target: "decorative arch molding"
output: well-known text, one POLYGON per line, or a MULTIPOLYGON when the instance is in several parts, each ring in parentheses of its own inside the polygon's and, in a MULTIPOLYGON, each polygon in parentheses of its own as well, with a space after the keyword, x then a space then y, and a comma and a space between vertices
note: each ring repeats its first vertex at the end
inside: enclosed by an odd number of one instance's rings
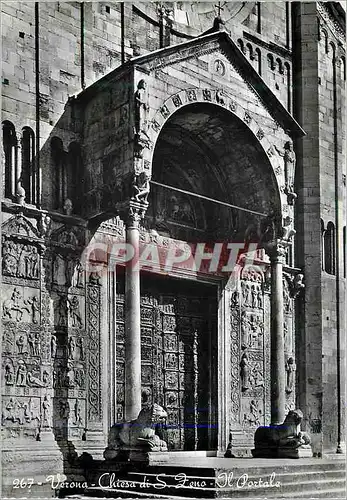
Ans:
POLYGON ((264 131, 258 123, 253 113, 244 107, 226 92, 222 89, 200 88, 189 88, 180 91, 166 98, 154 113, 153 117, 149 120, 149 124, 147 134, 150 140, 151 147, 144 148, 142 158, 138 158, 135 165, 136 170, 139 172, 144 169, 151 173, 152 169, 152 164, 155 146, 161 131, 165 124, 174 114, 177 111, 188 105, 201 103, 205 105, 210 104, 216 105, 224 109, 243 122, 252 133, 264 152, 271 165, 274 176, 276 178, 283 217, 287 217, 292 215, 292 208, 288 205, 286 196, 284 191, 285 181, 285 175, 283 161, 277 152, 277 148, 266 138, 264 131))

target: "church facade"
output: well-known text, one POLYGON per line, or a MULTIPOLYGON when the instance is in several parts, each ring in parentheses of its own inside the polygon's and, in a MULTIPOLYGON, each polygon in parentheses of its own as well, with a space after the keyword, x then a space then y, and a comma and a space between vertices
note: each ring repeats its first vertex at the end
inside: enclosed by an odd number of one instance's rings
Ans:
POLYGON ((345 14, 340 4, 331 2, 227 2, 216 5, 204 2, 3 2, 3 59, 2 334, 2 398, 3 488, 7 494, 16 495, 14 480, 24 470, 44 482, 47 475, 63 473, 83 479, 82 455, 102 459, 112 424, 136 419, 142 407, 160 405, 167 413, 166 439, 169 452, 186 451, 233 457, 251 456, 257 426, 282 423, 288 411, 299 407, 304 414, 302 428, 310 434, 313 457, 344 452, 345 416, 346 182, 345 155, 345 14))

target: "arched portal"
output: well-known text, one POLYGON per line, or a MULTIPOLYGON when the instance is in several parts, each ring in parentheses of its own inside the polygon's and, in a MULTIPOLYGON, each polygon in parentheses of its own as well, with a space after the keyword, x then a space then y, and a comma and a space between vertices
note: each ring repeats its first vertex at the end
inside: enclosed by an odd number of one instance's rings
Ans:
MULTIPOLYGON (((217 275, 173 269, 169 273, 141 270, 141 380, 142 404, 157 402, 168 410, 167 442, 170 450, 226 449, 227 437, 221 434, 226 432, 230 418, 247 431, 267 422, 265 417, 269 406, 269 394, 265 388, 266 370, 269 365, 269 300, 264 298, 263 275, 255 273, 244 277, 237 290, 226 289, 229 275, 217 275), (249 362, 252 370, 247 374, 246 366, 249 362), (234 326, 230 309, 233 302, 234 326), (230 353, 231 362, 226 360, 225 353, 230 353), (232 347, 230 332, 232 328, 234 337, 232 347), (241 298, 235 300, 235 290, 241 298), (228 384, 229 376, 235 378, 228 384)), ((223 108, 209 104, 199 103, 183 107, 167 120, 158 137, 153 155, 151 195, 144 223, 152 241, 162 242, 179 241, 191 244, 202 243, 242 243, 249 227, 267 214, 280 212, 280 196, 272 166, 257 139, 241 120, 223 108)), ((124 384, 118 381, 119 402, 123 400, 124 384)), ((125 303, 125 293, 121 291, 118 304, 125 303)), ((118 330, 125 324, 120 318, 118 330)), ((118 356, 118 364, 124 363, 123 358, 118 356)), ((120 403, 120 415, 124 412, 120 403)))
POLYGON ((243 241, 248 227, 260 219, 260 214, 281 213, 281 202, 277 182, 268 158, 258 140, 247 126, 233 114, 222 107, 211 104, 198 103, 185 106, 172 115, 167 121, 159 134, 154 151, 152 166, 152 180, 179 189, 243 208, 248 211, 234 209, 177 191, 171 190, 152 184, 147 221, 148 226, 171 237, 188 241, 202 241, 202 234, 209 241, 243 241))

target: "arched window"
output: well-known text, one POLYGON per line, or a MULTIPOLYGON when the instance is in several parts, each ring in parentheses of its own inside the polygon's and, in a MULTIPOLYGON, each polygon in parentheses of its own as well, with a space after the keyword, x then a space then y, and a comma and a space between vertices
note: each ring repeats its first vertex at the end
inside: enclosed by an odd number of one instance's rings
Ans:
POLYGON ((325 270, 327 273, 332 275, 335 274, 335 228, 333 222, 328 222, 326 230, 324 234, 324 254, 325 270))
POLYGON ((80 211, 82 199, 84 191, 84 182, 82 166, 82 158, 80 145, 76 142, 71 142, 68 148, 67 161, 67 175, 68 185, 67 194, 68 198, 72 201, 75 213, 78 213, 80 211))
POLYGON ((267 56, 268 65, 271 70, 275 70, 276 67, 273 55, 270 53, 268 53, 267 56))
POLYGON ((18 177, 17 172, 18 167, 17 154, 17 140, 15 128, 13 124, 8 121, 4 121, 2 125, 3 125, 3 138, 4 160, 4 180, 5 194, 4 192, 6 198, 14 198, 16 191, 16 182, 18 177))
POLYGON ((53 207, 56 209, 61 209, 67 197, 67 186, 66 163, 66 154, 63 147, 63 143, 61 139, 57 137, 53 137, 51 140, 51 155, 53 167, 53 173, 52 177, 53 185, 53 207))
POLYGON ((261 77, 262 72, 261 61, 261 52, 259 48, 256 48, 255 51, 256 54, 257 68, 258 73, 261 77))
POLYGON ((34 163, 35 155, 35 135, 33 131, 30 127, 24 127, 22 133, 22 161, 21 184, 25 191, 26 195, 25 199, 27 203, 36 204, 36 191, 37 187, 35 175, 35 167, 34 163))
POLYGON ((325 269, 325 258, 324 243, 325 227, 324 222, 321 218, 320 222, 321 224, 321 267, 324 272, 325 269))
POLYGON ((246 52, 243 40, 242 39, 238 39, 237 42, 239 47, 243 54, 247 53, 246 52))
POLYGON ((276 58, 276 65, 279 73, 282 74, 284 73, 284 70, 282 60, 280 58, 276 58))

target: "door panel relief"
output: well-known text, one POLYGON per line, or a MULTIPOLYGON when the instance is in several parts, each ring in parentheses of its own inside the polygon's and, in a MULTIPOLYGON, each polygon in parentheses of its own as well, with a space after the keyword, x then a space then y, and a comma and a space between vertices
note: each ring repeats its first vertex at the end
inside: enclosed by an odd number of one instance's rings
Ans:
MULTIPOLYGON (((210 297, 202 297, 164 293, 156 288, 146 289, 141 298, 141 341, 142 371, 142 405, 156 402, 165 408, 168 414, 168 424, 163 432, 170 450, 182 450, 207 449, 210 423, 210 386, 212 382, 210 374, 210 338, 213 328, 209 322, 209 316, 214 313, 215 319, 216 311, 210 303, 210 297)), ((117 293, 117 415, 118 421, 123 420, 124 410, 124 293, 117 293)))

